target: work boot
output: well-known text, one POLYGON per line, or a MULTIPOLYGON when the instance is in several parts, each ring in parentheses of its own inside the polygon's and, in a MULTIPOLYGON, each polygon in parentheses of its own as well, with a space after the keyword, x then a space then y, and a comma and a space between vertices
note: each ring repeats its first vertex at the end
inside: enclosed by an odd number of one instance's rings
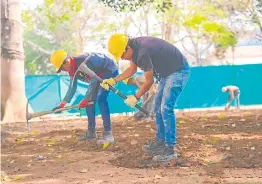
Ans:
POLYGON ((164 153, 165 145, 164 141, 159 141, 155 140, 155 141, 148 145, 144 145, 143 147, 143 151, 148 154, 153 155, 157 155, 162 153, 163 151, 164 153))
POLYGON ((156 162, 168 162, 172 160, 176 160, 177 158, 178 157, 176 152, 173 147, 165 146, 164 150, 161 154, 154 156, 152 160, 156 162))
POLYGON ((98 144, 111 143, 115 142, 114 141, 114 138, 112 134, 112 131, 104 131, 103 134, 102 138, 97 141, 98 144))
POLYGON ((141 120, 150 121, 154 119, 150 116, 144 116, 139 119, 141 120))
POLYGON ((78 141, 89 141, 93 140, 97 138, 97 135, 95 130, 87 130, 85 134, 82 136, 76 139, 78 141))
POLYGON ((135 120, 140 120, 143 116, 143 114, 139 111, 140 112, 136 112, 134 115, 135 120))

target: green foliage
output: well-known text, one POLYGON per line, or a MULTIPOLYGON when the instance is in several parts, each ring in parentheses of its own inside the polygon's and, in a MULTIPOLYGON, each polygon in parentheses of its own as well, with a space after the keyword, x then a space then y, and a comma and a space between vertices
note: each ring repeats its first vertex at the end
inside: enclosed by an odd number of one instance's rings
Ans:
POLYGON ((253 22, 258 25, 262 33, 262 21, 261 23, 262 15, 262 0, 257 0, 255 7, 255 11, 252 12, 251 18, 252 22, 253 22))
POLYGON ((65 23, 69 21, 74 17, 75 13, 77 13, 81 11, 82 7, 82 0, 67 0, 63 1, 53 0, 45 0, 43 6, 39 8, 38 7, 38 11, 42 13, 44 17, 46 17, 48 20, 49 21, 48 28, 50 31, 55 31, 56 28, 61 24, 65 23))
POLYGON ((24 43, 25 57, 25 69, 27 74, 50 74, 55 73, 55 69, 50 63, 49 58, 51 57, 46 53, 50 53, 55 50, 62 48, 66 50, 70 53, 75 54, 77 49, 75 47, 76 40, 73 36, 68 36, 71 29, 69 22, 73 19, 75 14, 81 11, 82 7, 82 0, 67 0, 63 1, 55 0, 45 0, 43 6, 39 7, 32 11, 26 10, 22 12, 22 21, 26 24, 26 28, 24 33, 24 37, 25 45, 24 43), (38 48, 33 47, 32 44, 35 44, 38 48), (33 43, 28 45, 27 42, 33 43), (41 51, 47 51, 44 53, 41 51))
POLYGON ((54 74, 55 72, 55 68, 50 65, 49 60, 49 55, 45 54, 44 54, 36 48, 33 48, 31 45, 27 44, 27 40, 33 43, 42 49, 44 49, 48 52, 52 52, 50 51, 53 50, 58 47, 58 45, 51 43, 48 39, 44 37, 39 35, 35 35, 34 32, 25 32, 23 36, 24 36, 24 41, 25 61, 25 70, 26 74, 54 74))
MULTIPOLYGON (((218 48, 223 48, 223 50, 237 43, 237 36, 230 31, 230 27, 224 23, 229 21, 228 17, 235 12, 246 11, 248 0, 232 0, 226 2, 222 0, 214 0, 210 1, 202 0, 197 1, 189 0, 186 2, 175 0, 99 0, 105 4, 99 3, 87 0, 44 0, 43 6, 37 8, 34 13, 27 11, 23 12, 23 21, 26 25, 25 34, 28 40, 51 52, 56 49, 64 49, 68 52, 73 55, 83 51, 85 46, 91 42, 106 48, 106 44, 104 43, 108 36, 116 31, 121 32, 129 31, 131 27, 135 25, 139 30, 139 35, 147 34, 163 38, 171 42, 184 40, 191 41, 193 48, 188 51, 193 56, 201 58, 206 50, 207 46, 214 45, 218 48), (151 18, 153 17, 157 19, 157 23, 152 23, 151 18), (147 27, 144 23, 148 24, 147 27)), ((48 64, 49 62, 45 55, 41 55, 40 51, 30 50, 29 46, 26 46, 27 67, 31 73, 38 72, 42 73, 49 72, 40 63, 48 64)), ((260 19, 254 13, 253 21, 261 26, 260 19)), ((261 5, 261 0, 257 0, 261 5)))
POLYGON ((105 5, 110 7, 114 9, 114 10, 118 12, 127 11, 127 10, 133 12, 137 11, 140 7, 145 6, 150 4, 154 4, 157 10, 157 12, 164 12, 169 9, 172 5, 172 4, 171 0, 131 0, 99 0, 99 1, 104 3, 105 5))
POLYGON ((220 31, 225 29, 226 28, 222 25, 220 25, 215 22, 205 22, 203 25, 203 29, 207 32, 211 33, 222 32, 220 31))
POLYGON ((203 22, 207 20, 207 17, 202 15, 197 15, 198 14, 194 15, 195 16, 189 18, 189 19, 184 22, 184 25, 195 29, 199 27, 203 22))
POLYGON ((24 24, 25 22, 25 31, 29 31, 33 30, 34 24, 34 22, 32 16, 28 10, 26 10, 22 12, 22 20, 24 24))
POLYGON ((30 29, 25 29, 24 35, 25 45, 25 66, 27 74, 46 74, 55 73, 54 68, 49 62, 50 55, 42 52, 44 50, 50 53, 57 49, 64 49, 71 55, 81 54, 84 50, 86 45, 91 41, 93 45, 96 41, 100 44, 105 41, 104 36, 114 32, 115 29, 123 25, 119 24, 106 22, 108 18, 112 15, 112 12, 104 12, 108 9, 102 4, 93 3, 88 0, 67 0, 63 1, 55 0, 45 0, 43 5, 33 10, 27 11, 24 12, 24 23, 29 22, 30 18, 34 17, 34 26, 30 29), (27 44, 28 41, 38 46, 40 50, 32 46, 32 44, 27 44))
POLYGON ((235 46, 237 44, 237 40, 236 36, 232 33, 228 31, 224 31, 226 32, 221 32, 217 34, 218 35, 214 37, 213 40, 217 45, 224 47, 235 46))
POLYGON ((259 13, 262 14, 262 0, 257 0, 256 8, 259 13))
POLYGON ((237 39, 235 35, 230 31, 228 27, 221 23, 218 23, 217 20, 222 19, 220 18, 225 17, 226 13, 222 10, 217 8, 211 4, 207 3, 203 3, 203 8, 201 9, 198 7, 191 6, 190 10, 197 13, 193 15, 185 15, 183 16, 188 18, 184 21, 183 25, 188 28, 193 30, 198 34, 196 38, 204 36, 217 45, 223 46, 224 47, 233 46, 237 43, 237 39))

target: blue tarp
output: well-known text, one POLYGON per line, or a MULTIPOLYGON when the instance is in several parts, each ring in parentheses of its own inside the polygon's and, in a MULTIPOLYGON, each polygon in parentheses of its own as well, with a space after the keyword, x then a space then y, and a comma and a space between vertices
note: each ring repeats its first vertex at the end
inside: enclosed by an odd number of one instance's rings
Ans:
MULTIPOLYGON (((191 68, 191 75, 187 85, 177 104, 177 109, 192 108, 204 108, 225 105, 228 97, 228 93, 222 93, 221 88, 226 85, 235 85, 239 87, 241 91, 240 101, 242 105, 249 105, 262 104, 262 64, 255 64, 253 65, 223 66, 219 66, 197 67, 191 68)), ((26 94, 30 104, 34 111, 37 112, 51 109, 58 105, 65 95, 69 86, 69 77, 67 76, 48 75, 48 76, 25 76, 26 86, 26 94)), ((112 93, 109 94, 109 102, 111 113, 119 113, 136 111, 136 109, 132 109, 125 105, 123 100, 119 97, 112 93)), ((80 102, 87 90, 88 84, 79 81, 77 91, 70 104, 76 104, 80 102)), ((128 86, 121 82, 115 87, 126 95, 135 94, 136 88, 132 86, 128 86)), ((70 114, 78 111, 78 109, 69 111, 70 114)), ((140 72, 136 75, 142 75, 140 72)), ((99 114, 98 109, 96 114, 99 114)))

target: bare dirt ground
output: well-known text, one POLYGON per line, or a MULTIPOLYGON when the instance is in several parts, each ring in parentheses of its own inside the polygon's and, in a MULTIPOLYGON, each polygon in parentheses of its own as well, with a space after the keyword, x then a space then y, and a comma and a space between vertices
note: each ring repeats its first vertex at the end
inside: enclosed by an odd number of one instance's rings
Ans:
MULTIPOLYGON (((154 121, 136 121, 129 117, 112 117, 113 132, 117 142, 104 150, 94 142, 88 142, 80 143, 76 141, 76 137, 84 133, 87 125, 86 120, 46 121, 31 124, 32 128, 31 133, 27 132, 25 123, 5 125, 3 129, 12 134, 4 135, 1 153, 1 180, 3 184, 13 183, 28 184, 95 184, 114 183, 126 184, 155 183, 166 184, 225 183, 262 183, 262 110, 243 110, 230 112, 216 111, 177 113, 178 121, 177 150, 180 156, 176 162, 162 165, 152 163, 150 157, 142 152, 142 145, 154 138, 155 128, 154 121)), ((98 135, 102 136, 101 119, 97 118, 98 135)))

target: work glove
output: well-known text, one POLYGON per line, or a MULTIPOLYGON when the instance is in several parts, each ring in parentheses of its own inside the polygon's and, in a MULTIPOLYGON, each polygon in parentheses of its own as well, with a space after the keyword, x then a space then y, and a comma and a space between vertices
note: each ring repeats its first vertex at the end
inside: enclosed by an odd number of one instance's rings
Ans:
POLYGON ((87 99, 83 99, 79 104, 79 108, 85 108, 88 104, 88 100, 87 99))
POLYGON ((134 95, 130 95, 130 97, 129 95, 125 101, 124 101, 127 105, 131 107, 135 107, 135 105, 136 105, 138 100, 134 95))
POLYGON ((124 79, 123 82, 126 84, 128 84, 128 82, 130 78, 126 78, 128 79, 124 79))
POLYGON ((109 89, 109 85, 112 86, 113 86, 117 83, 116 82, 113 78, 108 78, 110 79, 106 79, 101 82, 103 83, 100 83, 100 86, 106 90, 108 91, 109 89))
POLYGON ((61 108, 66 107, 64 106, 68 103, 66 101, 62 101, 58 106, 52 109, 52 111, 54 111, 61 108))

